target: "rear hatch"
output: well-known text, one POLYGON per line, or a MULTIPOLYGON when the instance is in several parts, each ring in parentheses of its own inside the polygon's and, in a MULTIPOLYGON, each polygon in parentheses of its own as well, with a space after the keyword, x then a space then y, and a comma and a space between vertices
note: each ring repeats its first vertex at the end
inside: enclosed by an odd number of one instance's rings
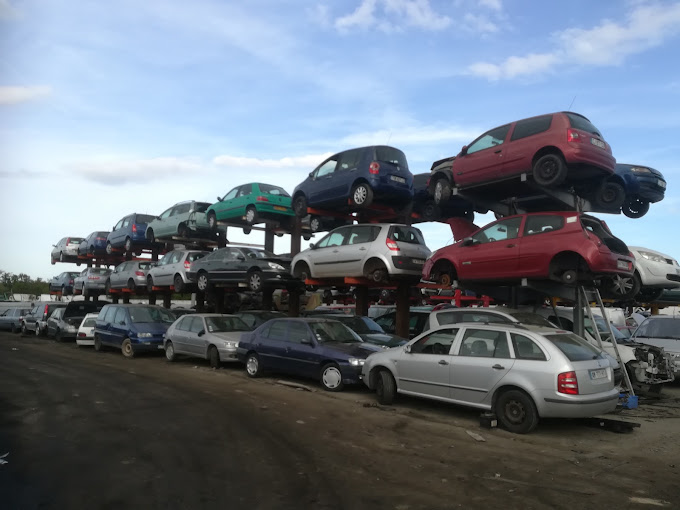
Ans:
POLYGON ((612 235, 604 222, 594 217, 586 215, 581 215, 581 224, 584 230, 588 232, 589 234, 597 236, 611 252, 627 256, 629 255, 630 251, 626 244, 620 239, 612 235))
POLYGON ((388 246, 395 252, 394 255, 398 255, 410 257, 424 261, 431 253, 425 244, 422 234, 417 228, 405 225, 391 225, 387 236, 388 246))
MULTIPOLYGON (((389 180, 402 185, 408 188, 412 186, 413 180, 413 176, 409 169, 405 154, 401 150, 387 146, 377 146, 375 149, 375 163, 378 163, 378 172, 382 175, 386 175, 389 180)), ((370 172, 373 173, 374 164, 372 162, 370 172)))
POLYGON ((91 268, 88 273, 87 280, 93 283, 101 283, 101 281, 105 280, 107 276, 111 273, 111 269, 101 268, 91 268))
POLYGON ((576 142, 586 142, 591 146, 612 154, 611 148, 602 136, 600 131, 586 118, 578 114, 570 112, 565 112, 565 115, 568 117, 571 127, 568 131, 568 140, 576 142))
POLYGON ((256 198, 257 203, 265 203, 273 207, 275 210, 283 212, 292 212, 292 200, 290 196, 283 188, 269 184, 257 183, 260 191, 256 198))

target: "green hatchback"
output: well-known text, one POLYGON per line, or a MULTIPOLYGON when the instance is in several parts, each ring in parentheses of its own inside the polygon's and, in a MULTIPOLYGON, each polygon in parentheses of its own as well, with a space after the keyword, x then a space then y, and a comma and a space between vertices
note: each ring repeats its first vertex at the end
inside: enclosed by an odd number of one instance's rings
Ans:
POLYGON ((282 187, 260 183, 248 183, 234 188, 207 209, 207 218, 211 229, 216 229, 218 221, 231 221, 244 222, 248 225, 259 223, 266 219, 281 221, 293 216, 292 201, 290 196, 282 187))

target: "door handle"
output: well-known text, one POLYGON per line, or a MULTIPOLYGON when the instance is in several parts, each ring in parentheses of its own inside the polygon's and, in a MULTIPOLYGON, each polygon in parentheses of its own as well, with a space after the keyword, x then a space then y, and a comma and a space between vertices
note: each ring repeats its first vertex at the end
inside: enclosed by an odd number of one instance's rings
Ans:
POLYGON ((499 364, 496 364, 491 367, 494 369, 496 369, 500 370, 504 369, 504 366, 503 366, 499 364))
POLYGON ((502 149, 500 149, 493 152, 497 154, 502 152, 502 149))
POLYGON ((339 250, 333 250, 333 253, 335 253, 339 252, 339 250))
POLYGON ((442 360, 439 361, 438 364, 442 365, 446 365, 450 364, 446 361, 442 359, 442 360))
POLYGON ((514 244, 510 244, 506 245, 506 247, 511 248, 517 246, 514 244))
POLYGON ((366 249, 367 248, 363 247, 358 250, 362 251, 366 251, 366 249))

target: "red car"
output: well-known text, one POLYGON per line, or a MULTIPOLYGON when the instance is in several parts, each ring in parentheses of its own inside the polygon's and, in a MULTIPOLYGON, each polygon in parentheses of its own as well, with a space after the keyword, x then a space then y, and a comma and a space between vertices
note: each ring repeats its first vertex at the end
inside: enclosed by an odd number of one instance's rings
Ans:
POLYGON ((573 187, 579 196, 593 201, 598 208, 610 211, 619 210, 625 199, 624 181, 615 173, 615 161, 610 146, 603 138, 599 130, 584 116, 571 112, 559 112, 512 122, 488 131, 463 148, 458 156, 438 161, 432 165, 429 190, 437 204, 450 199, 453 186, 463 189, 505 181, 495 190, 497 200, 515 196, 518 190, 525 193, 532 190, 518 176, 525 174, 539 187, 567 189, 573 187))
POLYGON ((523 278, 538 280, 556 280, 566 284, 585 283, 600 280, 604 295, 621 299, 631 299, 639 290, 639 284, 633 276, 634 268, 634 258, 625 243, 612 235, 605 223, 594 217, 576 212, 543 212, 505 217, 478 230, 470 237, 434 252, 423 267, 423 280, 449 285, 455 280, 466 282, 518 283, 523 278))

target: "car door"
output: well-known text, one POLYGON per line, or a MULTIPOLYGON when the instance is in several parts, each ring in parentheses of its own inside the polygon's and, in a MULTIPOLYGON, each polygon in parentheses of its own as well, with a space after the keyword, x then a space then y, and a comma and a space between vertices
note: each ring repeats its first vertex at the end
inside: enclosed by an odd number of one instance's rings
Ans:
POLYGON ((300 321, 288 321, 288 329, 286 338, 285 349, 286 364, 290 373, 306 377, 314 378, 318 375, 319 369, 319 349, 312 337, 312 334, 306 322, 300 321))
POLYGON ((184 315, 176 324, 168 338, 173 344, 173 349, 176 354, 189 354, 190 352, 187 346, 187 333, 194 318, 192 315, 184 315))
POLYGON ((122 230, 123 223, 125 218, 119 221, 113 228, 108 237, 109 243, 113 246, 118 246, 124 243, 124 233, 122 230))
POLYGON ((232 202, 232 208, 233 216, 238 217, 245 215, 245 210, 248 205, 253 203, 255 197, 252 197, 253 191, 253 185, 250 183, 240 186, 238 193, 232 202))
POLYGON ((503 148, 503 164, 501 170, 502 174, 506 176, 516 175, 523 172, 530 172, 532 168, 532 160, 538 149, 555 143, 550 139, 554 136, 550 131, 553 115, 545 115, 516 121, 511 130, 510 135, 503 148))
POLYGON ((167 286, 172 284, 172 277, 171 273, 172 271, 169 267, 173 259, 178 252, 173 251, 164 255, 158 263, 156 267, 152 269, 152 278, 155 286, 167 286))
POLYGON ((310 270, 315 277, 320 277, 343 276, 347 274, 345 271, 347 266, 351 265, 351 258, 345 252, 345 259, 341 259, 342 254, 341 250, 352 228, 349 226, 336 229, 325 236, 313 249, 309 256, 310 266, 310 270))
POLYGON ((459 247, 459 260, 457 266, 458 275, 461 280, 482 280, 503 277, 517 277, 519 251, 518 236, 523 217, 512 217, 506 219, 502 219, 481 230, 472 236, 472 243, 468 244, 464 243, 459 247))
POLYGON ((261 333, 255 340, 255 349, 262 360, 263 366, 275 370, 285 372, 290 370, 289 362, 286 356, 286 349, 288 346, 287 338, 288 320, 281 319, 270 321, 269 325, 265 327, 261 333))
POLYGON ((117 307, 115 314, 109 326, 108 337, 109 342, 114 345, 120 347, 123 341, 127 336, 130 323, 128 316, 127 311, 124 307, 117 307))
POLYGON ((53 312, 50 316, 47 321, 47 332, 48 336, 54 336, 59 328, 60 322, 64 312, 64 308, 59 308, 53 312))
POLYGON ((170 217, 172 214, 174 206, 164 211, 160 216, 158 220, 153 222, 154 236, 158 238, 171 236, 175 233, 173 232, 170 217))
POLYGON ((344 276, 364 276, 363 271, 364 265, 367 259, 371 254, 371 249, 372 243, 380 232, 380 227, 372 225, 355 225, 350 227, 345 244, 337 247, 339 251, 337 260, 342 261, 342 267, 344 276))
POLYGON ((565 218, 559 215, 551 214, 527 215, 522 228, 522 236, 517 239, 519 247, 518 270, 527 277, 548 277, 550 262, 554 254, 568 244, 562 230, 565 224, 565 218))
POLYGON ((239 257, 244 257, 239 249, 226 247, 228 248, 223 248, 216 252, 209 258, 208 265, 209 276, 210 280, 222 282, 230 282, 236 279, 237 266, 239 257))
POLYGON ((427 333, 408 345, 400 352, 397 363, 397 386, 400 391, 432 398, 445 399, 450 398, 450 379, 451 349, 458 331, 458 327, 448 327, 427 333))
POLYGON ((333 156, 327 160, 314 170, 308 182, 305 190, 307 195, 307 201, 310 206, 322 206, 338 198, 343 198, 334 196, 334 182, 337 175, 335 172, 338 165, 337 157, 333 156))
POLYGON ((492 181, 501 177, 501 171, 504 160, 503 156, 504 148, 504 143, 512 124, 507 124, 484 133, 469 145, 466 150, 457 157, 453 164, 453 172, 454 182, 461 187, 492 181))
POLYGON ((126 271, 132 266, 133 262, 125 262, 125 263, 118 265, 110 275, 111 288, 119 288, 125 286, 127 280, 127 276, 126 271))
POLYGON ((231 218, 236 215, 234 201, 240 189, 240 186, 231 190, 219 201, 213 205, 213 210, 215 211, 217 220, 223 220, 231 218))
POLYGON ((462 328, 462 337, 451 360, 451 375, 452 391, 451 398, 457 401, 474 404, 490 403, 492 391, 511 369, 514 363, 510 353, 508 334, 505 330, 484 329, 471 326, 462 328))
POLYGON ((186 345, 189 353, 194 356, 205 358, 207 357, 207 353, 209 341, 204 322, 204 318, 199 316, 194 316, 189 326, 189 329, 186 333, 186 345))

